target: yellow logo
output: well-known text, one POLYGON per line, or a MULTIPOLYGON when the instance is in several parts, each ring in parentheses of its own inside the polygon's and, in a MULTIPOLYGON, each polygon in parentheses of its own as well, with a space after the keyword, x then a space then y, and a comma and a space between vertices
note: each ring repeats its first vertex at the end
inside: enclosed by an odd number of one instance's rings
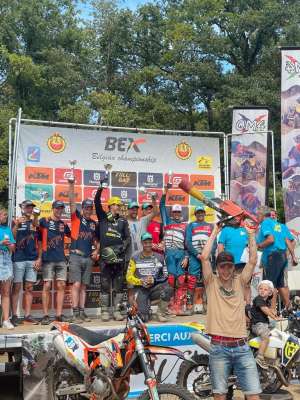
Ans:
POLYGON ((183 142, 180 143, 176 145, 175 151, 176 155, 179 159, 186 160, 190 158, 192 153, 192 147, 187 143, 183 141, 183 142))
POLYGON ((202 169, 206 170, 207 169, 211 169, 212 167, 212 158, 209 156, 201 156, 197 158, 197 165, 198 169, 202 169))
POLYGON ((286 345, 284 350, 286 359, 289 359, 297 352, 300 346, 296 343, 295 343, 288 341, 286 345))
POLYGON ((51 151, 55 153, 59 153, 64 151, 66 146, 66 142, 65 140, 60 133, 56 132, 51 136, 49 137, 47 143, 48 147, 51 151))

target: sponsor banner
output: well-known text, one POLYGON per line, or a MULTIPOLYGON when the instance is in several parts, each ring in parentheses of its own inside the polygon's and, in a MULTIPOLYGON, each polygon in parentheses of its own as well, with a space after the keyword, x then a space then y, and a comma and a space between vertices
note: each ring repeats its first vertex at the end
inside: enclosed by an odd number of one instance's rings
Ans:
MULTIPOLYGON (((193 206, 204 206, 204 204, 199 200, 191 196, 190 199, 190 205, 193 206)), ((202 191, 202 192, 206 198, 211 199, 215 197, 215 192, 213 191, 202 191)))
MULTIPOLYGON (((285 215, 285 221, 295 237, 296 243, 296 255, 300 257, 300 248, 299 239, 300 231, 299 227, 300 223, 300 48, 286 48, 281 51, 282 62, 281 81, 281 148, 282 176, 283 196, 285 215)), ((297 271, 289 272, 289 283, 294 287, 294 282, 299 282, 300 275, 299 270, 300 268, 298 263, 297 271), (291 275, 294 280, 290 280, 291 275), (296 279, 295 275, 299 274, 296 279)), ((299 290, 299 285, 296 289, 299 290)))
MULTIPOLYGON (((85 186, 83 192, 83 198, 86 199, 94 199, 95 196, 97 191, 97 187, 93 186, 91 187, 85 186)), ((108 188, 106 188, 102 191, 101 196, 101 202, 106 204, 110 196, 110 189, 108 188)))
MULTIPOLYGON (((24 197, 29 200, 34 200, 41 201, 41 197, 42 198, 44 193, 47 193, 47 201, 53 201, 53 187, 52 185, 32 184, 26 184, 25 187, 25 195, 24 197)), ((21 198, 19 202, 18 200, 17 203, 21 203, 21 198)))
POLYGON ((189 176, 190 175, 186 174, 173 173, 173 171, 171 175, 167 174, 164 175, 164 181, 165 185, 169 183, 170 184, 171 184, 173 189, 174 189, 178 188, 181 181, 184 180, 189 180, 189 176))
POLYGON ((161 198, 163 193, 163 189, 156 189, 150 188, 152 189, 146 189, 145 192, 143 192, 139 191, 138 196, 138 200, 139 204, 150 203, 152 202, 152 198, 151 197, 152 195, 156 195, 157 197, 157 202, 159 202, 161 198))
POLYGON ((267 155, 268 133, 267 135, 269 112, 267 108, 250 108, 237 108, 233 109, 232 129, 231 157, 230 194, 230 198, 242 207, 252 213, 256 213, 258 207, 265 204, 267 196, 267 189, 268 185, 267 178, 267 155))
POLYGON ((167 194, 166 203, 170 205, 178 204, 183 205, 189 205, 189 195, 185 192, 180 189, 170 189, 167 194))
MULTIPOLYGON (((84 197, 93 197, 94 193, 92 187, 97 188, 105 173, 105 165, 110 163, 111 169, 108 175, 108 185, 110 191, 103 195, 115 195, 120 196, 126 204, 130 199, 141 203, 150 201, 149 193, 157 191, 160 198, 165 182, 169 181, 167 172, 172 171, 171 179, 173 186, 171 190, 179 190, 178 185, 183 177, 197 183, 197 187, 201 190, 215 191, 216 197, 221 194, 219 138, 172 135, 159 135, 105 131, 99 132, 93 130, 56 127, 35 126, 21 124, 20 131, 20 141, 17 167, 17 202, 21 202, 25 196, 25 185, 48 185, 52 187, 51 196, 51 201, 55 198, 68 202, 67 193, 68 189, 67 180, 71 170, 67 160, 76 160, 76 200, 79 204, 84 197), (141 194, 140 187, 145 187, 146 194, 141 194)), ((189 196, 180 191, 171 193, 170 205, 179 203, 189 207, 192 201, 189 196), (179 202, 175 199, 179 195, 179 202)), ((29 199, 38 200, 40 188, 32 188, 35 193, 27 190, 26 194, 30 195, 29 199)))

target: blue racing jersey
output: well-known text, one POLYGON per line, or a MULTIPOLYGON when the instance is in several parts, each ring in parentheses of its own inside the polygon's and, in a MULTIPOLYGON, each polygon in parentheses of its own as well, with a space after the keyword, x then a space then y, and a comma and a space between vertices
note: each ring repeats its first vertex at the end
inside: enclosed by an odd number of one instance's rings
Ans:
POLYGON ((237 264, 242 263, 241 258, 245 248, 248 244, 248 237, 246 229, 242 227, 237 227, 225 226, 222 230, 218 240, 218 244, 224 244, 224 250, 232 254, 234 258, 234 263, 237 264))

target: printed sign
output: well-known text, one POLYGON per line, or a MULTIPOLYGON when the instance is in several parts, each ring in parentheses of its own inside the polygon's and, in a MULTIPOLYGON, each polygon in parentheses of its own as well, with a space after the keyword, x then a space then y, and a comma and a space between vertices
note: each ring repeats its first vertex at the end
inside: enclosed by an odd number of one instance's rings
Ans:
POLYGON ((112 186, 123 187, 136 187, 137 185, 137 174, 134 172, 115 171, 111 173, 112 186))
POLYGON ((214 182, 215 181, 214 176, 210 175, 193 175, 192 173, 190 180, 193 185, 194 186, 201 191, 206 190, 214 190, 215 187, 214 182))
POLYGON ((99 187, 100 185, 100 181, 107 177, 108 181, 108 185, 110 184, 109 179, 110 177, 108 172, 108 177, 106 174, 104 170, 84 170, 84 185, 89 186, 95 186, 99 187))
POLYGON ((122 202, 127 203, 128 203, 131 201, 137 201, 137 192, 135 189, 117 188, 113 188, 112 191, 112 196, 117 196, 121 198, 122 202))
POLYGON ((162 188, 163 186, 163 174, 158 173, 154 173, 140 172, 138 175, 138 185, 139 187, 152 188, 162 188))
MULTIPOLYGON (((71 168, 66 169, 58 168, 59 169, 55 169, 55 183, 58 184, 67 184, 68 182, 68 177, 69 179, 72 175, 72 173, 71 168)), ((77 185, 81 185, 82 183, 82 171, 79 169, 74 169, 75 180, 75 184, 77 185)))
MULTIPOLYGON (((84 199, 94 199, 95 196, 98 188, 94 186, 90 187, 84 187, 83 196, 84 199)), ((106 188, 102 191, 101 196, 101 202, 106 204, 110 196, 110 189, 108 188, 106 188)))
POLYGON ((52 168, 32 167, 26 167, 25 170, 25 181, 29 183, 50 184, 54 183, 53 182, 53 170, 52 168))
POLYGON ((52 185, 32 184, 26 184, 25 187, 25 198, 29 200, 38 200, 40 201, 43 196, 44 193, 47 193, 47 201, 52 201, 53 199, 53 187, 52 185))
POLYGON ((178 187, 179 185, 182 180, 189 180, 189 175, 187 174, 172 173, 171 175, 167 174, 165 174, 164 179, 165 185, 169 183, 170 184, 171 184, 173 189, 179 188, 178 187))
MULTIPOLYGON (((55 200, 60 200, 65 202, 69 202, 69 186, 67 185, 56 185, 55 188, 55 200)), ((82 200, 82 191, 81 186, 76 186, 74 187, 74 191, 75 201, 77 202, 81 202, 82 200)))

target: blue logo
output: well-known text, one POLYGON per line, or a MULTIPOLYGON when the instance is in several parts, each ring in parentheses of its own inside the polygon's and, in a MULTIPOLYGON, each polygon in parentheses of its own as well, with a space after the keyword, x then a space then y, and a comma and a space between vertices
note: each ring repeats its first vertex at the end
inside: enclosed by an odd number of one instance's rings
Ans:
POLYGON ((27 161, 34 162, 40 162, 41 151, 39 146, 29 146, 27 149, 27 161))

